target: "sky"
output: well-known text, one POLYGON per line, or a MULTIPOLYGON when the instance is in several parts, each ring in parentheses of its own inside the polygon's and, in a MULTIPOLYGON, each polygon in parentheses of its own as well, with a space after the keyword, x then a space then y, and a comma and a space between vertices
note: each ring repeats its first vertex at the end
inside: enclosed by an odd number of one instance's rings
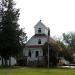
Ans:
POLYGON ((20 14, 19 21, 20 27, 25 28, 25 32, 27 33, 28 38, 29 38, 34 35, 34 27, 37 23, 39 20, 43 20, 42 21, 46 26, 50 28, 51 32, 51 36, 54 37, 58 37, 62 36, 62 33, 65 33, 73 31, 74 33, 75 29, 75 0, 14 0, 16 3, 16 8, 20 8, 20 14))

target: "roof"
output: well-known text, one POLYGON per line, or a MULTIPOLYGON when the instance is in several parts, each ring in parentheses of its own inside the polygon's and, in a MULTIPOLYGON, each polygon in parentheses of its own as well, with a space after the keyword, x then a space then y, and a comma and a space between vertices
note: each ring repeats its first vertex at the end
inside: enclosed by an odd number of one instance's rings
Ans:
POLYGON ((35 34, 33 37, 37 38, 38 37, 42 38, 40 37, 44 38, 42 37, 46 38, 49 37, 47 35, 43 34, 35 34))
POLYGON ((49 28, 45 26, 41 21, 41 19, 34 27, 34 28, 40 24, 42 25, 47 29, 49 28))
MULTIPOLYGON (((48 36, 44 34, 36 34, 31 37, 31 39, 30 39, 29 38, 29 42, 28 40, 27 43, 25 44, 26 47, 31 48, 38 48, 43 46, 41 45, 28 45, 28 43, 27 45, 28 41, 29 43, 32 38, 41 38, 43 39, 44 38, 48 39, 48 36)), ((50 36, 49 39, 49 41, 52 42, 54 42, 54 38, 53 40, 50 36)), ((47 41, 46 40, 46 42, 47 42, 47 41)))
MULTIPOLYGON (((36 38, 40 38, 41 39, 45 38, 46 39, 46 43, 48 38, 49 38, 49 41, 52 42, 54 41, 51 37, 45 34, 36 34, 32 36, 27 42, 25 46, 29 48, 35 48, 42 47, 42 45, 39 45, 31 44, 33 39, 36 38)), ((41 19, 35 26, 36 28, 37 25, 42 25, 46 28, 47 28, 48 31, 48 27, 45 26, 41 21, 41 19), (39 24, 39 23, 40 23, 41 24, 39 24)))
POLYGON ((48 38, 48 36, 44 34, 36 34, 32 36, 26 43, 26 44, 30 42, 31 39, 36 38, 48 38))

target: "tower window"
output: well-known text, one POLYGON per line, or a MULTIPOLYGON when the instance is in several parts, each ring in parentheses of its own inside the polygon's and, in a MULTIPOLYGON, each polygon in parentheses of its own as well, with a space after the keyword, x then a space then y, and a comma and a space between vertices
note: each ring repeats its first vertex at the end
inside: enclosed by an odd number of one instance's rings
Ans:
POLYGON ((38 28, 38 33, 41 33, 41 28, 38 28))
POLYGON ((41 44, 41 39, 38 39, 38 44, 41 44))

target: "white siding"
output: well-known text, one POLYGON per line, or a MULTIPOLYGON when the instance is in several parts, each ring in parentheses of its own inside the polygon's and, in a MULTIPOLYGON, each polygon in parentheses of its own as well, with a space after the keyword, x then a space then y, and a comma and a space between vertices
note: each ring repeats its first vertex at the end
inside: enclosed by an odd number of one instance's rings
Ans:
POLYGON ((11 65, 15 65, 17 63, 15 58, 13 57, 11 57, 11 65))
POLYGON ((46 27, 40 22, 34 27, 35 29, 35 34, 44 34, 48 35, 48 31, 47 27, 46 27), (38 28, 41 28, 41 33, 38 33, 38 28))
MULTIPOLYGON (((11 57, 11 65, 15 65, 16 64, 16 59, 14 57, 11 57)), ((0 61, 0 65, 2 65, 2 57, 0 61)), ((9 60, 7 60, 7 64, 9 65, 9 60)), ((3 64, 5 64, 5 61, 3 60, 3 64)), ((1 57, 1 56, 0 56, 1 57)))
POLYGON ((44 34, 48 35, 48 30, 46 29, 42 26, 39 26, 35 28, 35 34, 44 34), (38 33, 38 28, 41 28, 41 33, 38 33))
POLYGON ((37 58, 36 55, 36 51, 40 52, 39 53, 39 56, 43 56, 43 52, 41 48, 29 48, 23 51, 25 52, 24 55, 24 56, 28 56, 29 51, 31 51, 31 57, 29 57, 33 60, 35 60, 37 58))
POLYGON ((36 37, 38 38, 33 38, 29 40, 26 44, 27 45, 38 45, 38 39, 41 39, 41 45, 43 45, 47 40, 47 38, 45 37, 36 37))
MULTIPOLYGON (((45 42, 47 42, 47 37, 46 37, 48 35, 48 28, 40 21, 35 25, 34 29, 35 27, 35 34, 26 44, 26 46, 33 46, 44 45, 45 42), (40 36, 41 35, 37 36, 36 34, 45 34, 46 36, 40 36), (41 40, 41 44, 38 44, 38 40, 40 39, 41 40), (41 33, 38 32, 38 29, 41 28, 41 33), (35 35, 36 35, 36 36, 35 37, 35 35)), ((30 50, 31 52, 31 57, 27 57, 29 58, 27 59, 34 60, 38 59, 38 57, 36 57, 36 51, 40 52, 39 53, 39 57, 43 56, 43 53, 42 48, 26 48, 28 47, 25 48, 23 54, 24 52, 24 56, 28 56, 30 50)))

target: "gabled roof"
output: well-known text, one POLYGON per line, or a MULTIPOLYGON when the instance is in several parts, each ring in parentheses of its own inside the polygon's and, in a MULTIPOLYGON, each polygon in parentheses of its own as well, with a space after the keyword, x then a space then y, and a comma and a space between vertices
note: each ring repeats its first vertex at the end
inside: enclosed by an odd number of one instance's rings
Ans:
POLYGON ((41 37, 44 38, 42 37, 46 38, 49 37, 45 34, 35 34, 34 37, 41 37))
POLYGON ((26 43, 26 44, 30 42, 33 38, 39 38, 37 37, 43 38, 47 38, 47 35, 43 34, 36 34, 32 36, 26 43))
POLYGON ((41 21, 41 19, 34 27, 34 28, 39 25, 39 24, 43 26, 47 29, 49 28, 45 26, 41 21))
MULTIPOLYGON (((27 46, 25 47, 34 47, 34 45, 28 45, 29 42, 34 38, 39 38, 43 39, 44 38, 48 39, 48 36, 44 34, 36 34, 34 35, 29 39, 25 45, 27 46)), ((55 42, 53 38, 51 37, 49 37, 49 42, 55 42)), ((38 47, 38 45, 36 45, 37 47, 38 47)), ((39 44, 39 48, 40 46, 39 44)), ((47 41, 46 40, 46 42, 47 42, 47 41)))
POLYGON ((42 45, 27 45, 26 48, 42 48, 44 46, 42 45))

